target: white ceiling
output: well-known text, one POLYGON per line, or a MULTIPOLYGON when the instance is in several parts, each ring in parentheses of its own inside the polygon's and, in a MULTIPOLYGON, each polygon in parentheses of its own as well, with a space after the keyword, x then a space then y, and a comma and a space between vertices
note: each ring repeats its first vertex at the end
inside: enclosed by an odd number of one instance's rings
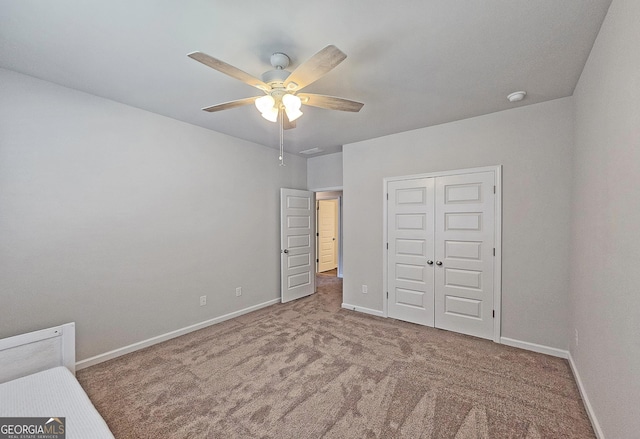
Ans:
POLYGON ((574 89, 611 0, 402 0, 394 1, 308 0, 201 0, 197 1, 117 0, 99 1, 75 0, 1 0, 0 5, 0 66, 196 125, 276 148, 278 141, 277 125, 264 120, 252 105, 216 113, 202 112, 201 107, 256 95, 255 89, 186 57, 187 53, 200 50, 256 76, 271 68, 269 58, 274 51, 286 52, 292 60, 291 70, 330 43, 347 53, 347 60, 303 91, 349 98, 366 104, 358 114, 305 107, 296 129, 285 132, 285 149, 293 153, 319 146, 326 153, 339 151, 344 144, 417 128, 434 125, 571 95, 574 89), (506 95, 517 90, 527 90, 527 99, 517 104, 508 103, 506 95))

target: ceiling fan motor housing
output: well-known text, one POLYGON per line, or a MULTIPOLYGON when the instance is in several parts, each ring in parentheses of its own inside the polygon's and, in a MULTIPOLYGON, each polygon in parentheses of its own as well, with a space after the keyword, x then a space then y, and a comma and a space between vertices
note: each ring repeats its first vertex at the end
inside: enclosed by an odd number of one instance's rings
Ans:
POLYGON ((274 88, 284 88, 284 82, 291 73, 289 71, 281 69, 274 69, 276 70, 271 70, 264 73, 261 76, 262 81, 274 88))

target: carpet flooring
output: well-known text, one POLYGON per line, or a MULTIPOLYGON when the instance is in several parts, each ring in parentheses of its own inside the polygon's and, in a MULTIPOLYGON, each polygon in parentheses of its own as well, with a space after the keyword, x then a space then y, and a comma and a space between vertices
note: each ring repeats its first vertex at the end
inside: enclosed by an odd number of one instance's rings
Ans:
POLYGON ((78 379, 117 438, 422 438, 485 439, 595 438, 567 360, 525 351, 476 338, 341 309, 341 280, 330 274, 318 276, 318 294, 289 303, 275 305, 79 371, 78 379))

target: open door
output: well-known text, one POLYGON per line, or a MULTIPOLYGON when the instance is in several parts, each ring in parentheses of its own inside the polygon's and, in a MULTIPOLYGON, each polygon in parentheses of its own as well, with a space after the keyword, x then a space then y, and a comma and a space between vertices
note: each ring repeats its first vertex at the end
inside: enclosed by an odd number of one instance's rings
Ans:
POLYGON ((315 251, 314 196, 312 192, 292 189, 281 188, 281 299, 283 303, 313 294, 315 290, 315 266, 314 259, 315 251))

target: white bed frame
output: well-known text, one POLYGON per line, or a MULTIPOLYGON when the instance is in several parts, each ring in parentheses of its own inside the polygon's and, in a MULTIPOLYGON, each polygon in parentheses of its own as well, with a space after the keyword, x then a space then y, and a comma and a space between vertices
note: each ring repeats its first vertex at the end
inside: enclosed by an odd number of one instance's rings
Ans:
POLYGON ((64 366, 75 375, 76 366, 75 355, 75 323, 71 322, 63 325, 6 338, 0 340, 0 384, 5 382, 58 366, 64 366))
POLYGON ((75 377, 75 323, 68 323, 60 326, 15 336, 0 340, 0 417, 49 417, 53 413, 57 416, 68 418, 69 424, 65 432, 68 439, 115 439, 107 425, 75 377))

